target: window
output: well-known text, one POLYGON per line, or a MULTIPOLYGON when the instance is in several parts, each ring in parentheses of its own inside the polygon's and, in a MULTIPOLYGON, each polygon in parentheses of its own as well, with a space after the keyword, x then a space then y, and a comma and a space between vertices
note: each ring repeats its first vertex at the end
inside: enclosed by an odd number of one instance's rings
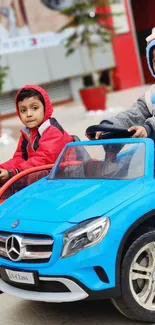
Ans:
POLYGON ((50 174, 49 179, 91 179, 95 178, 97 179, 122 180, 126 180, 138 178, 144 176, 145 162, 145 143, 133 143, 135 144, 122 143, 108 143, 104 144, 82 146, 82 145, 71 146, 67 146, 63 152, 52 170, 50 174))

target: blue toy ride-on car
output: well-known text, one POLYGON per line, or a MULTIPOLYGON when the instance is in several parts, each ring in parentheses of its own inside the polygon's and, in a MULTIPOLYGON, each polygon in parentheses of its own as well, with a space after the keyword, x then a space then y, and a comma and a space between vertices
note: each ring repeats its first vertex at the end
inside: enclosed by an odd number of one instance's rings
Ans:
POLYGON ((30 300, 53 302, 71 302, 86 299, 97 299, 110 298, 118 309, 126 316, 132 319, 148 322, 155 322, 155 190, 154 167, 154 142, 150 139, 133 139, 126 129, 103 126, 92 126, 86 130, 90 137, 96 131, 104 132, 101 140, 81 141, 67 144, 60 154, 49 175, 26 187, 13 195, 0 205, 0 291, 30 300))

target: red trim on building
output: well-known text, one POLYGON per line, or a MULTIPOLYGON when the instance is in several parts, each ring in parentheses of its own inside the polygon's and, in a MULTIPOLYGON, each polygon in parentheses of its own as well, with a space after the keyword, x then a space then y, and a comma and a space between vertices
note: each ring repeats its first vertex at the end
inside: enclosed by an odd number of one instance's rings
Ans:
POLYGON ((117 90, 129 88, 138 86, 142 84, 141 76, 139 67, 138 56, 136 50, 134 37, 131 26, 130 14, 129 13, 128 0, 124 0, 126 9, 127 15, 130 31, 127 33, 116 35, 113 39, 113 47, 115 58, 116 63, 116 67, 113 72, 113 79, 114 89, 117 90))
MULTIPOLYGON (((128 0, 124 0, 125 7, 129 26, 129 32, 114 35, 112 42, 116 66, 113 70, 112 75, 112 81, 114 90, 119 90, 138 86, 142 84, 141 73, 139 63, 139 58, 136 49, 135 36, 131 27, 132 22, 131 22, 128 4, 128 0)), ((107 6, 105 7, 97 7, 97 12, 103 12, 109 13, 111 7, 107 6)), ((113 25, 113 21, 112 17, 108 17, 106 21, 111 27, 113 25)), ((121 20, 121 15, 120 18, 121 20)))

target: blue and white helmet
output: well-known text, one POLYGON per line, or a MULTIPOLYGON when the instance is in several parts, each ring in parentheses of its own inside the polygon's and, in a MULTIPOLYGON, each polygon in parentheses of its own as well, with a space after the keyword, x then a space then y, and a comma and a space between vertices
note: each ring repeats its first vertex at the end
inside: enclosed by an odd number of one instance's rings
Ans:
POLYGON ((155 47, 155 28, 152 29, 152 34, 147 37, 146 39, 147 43, 146 52, 147 60, 149 69, 153 77, 155 77, 155 73, 153 69, 152 58, 152 52, 155 47))

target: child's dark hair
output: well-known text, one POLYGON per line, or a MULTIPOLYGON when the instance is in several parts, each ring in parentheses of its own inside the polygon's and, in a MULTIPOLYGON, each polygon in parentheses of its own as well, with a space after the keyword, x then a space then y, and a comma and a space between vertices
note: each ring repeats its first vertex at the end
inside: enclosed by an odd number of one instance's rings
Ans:
POLYGON ((17 97, 16 102, 17 106, 19 102, 25 100, 23 99, 33 97, 35 96, 41 101, 45 108, 45 102, 43 97, 41 93, 36 90, 32 88, 26 89, 27 88, 23 88, 17 97))

